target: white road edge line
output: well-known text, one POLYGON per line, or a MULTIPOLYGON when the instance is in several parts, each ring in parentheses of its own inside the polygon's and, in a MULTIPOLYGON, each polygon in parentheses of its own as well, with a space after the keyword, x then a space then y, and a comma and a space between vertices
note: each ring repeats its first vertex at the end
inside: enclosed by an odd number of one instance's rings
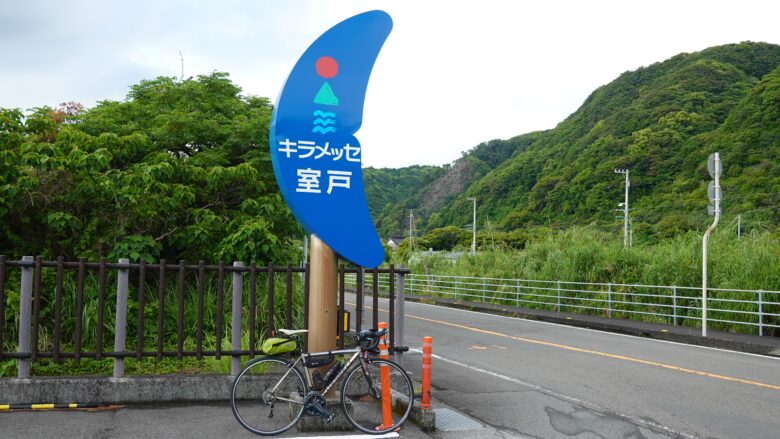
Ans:
POLYGON ((391 438, 400 437, 399 433, 395 432, 388 433, 379 435, 363 434, 351 435, 326 436, 305 436, 289 438, 290 439, 331 439, 339 437, 354 439, 362 439, 391 438))
POLYGON ((777 361, 780 361, 780 357, 770 356, 752 353, 691 344, 684 343, 637 336, 628 334, 624 334, 601 330, 580 327, 576 326, 517 317, 507 316, 443 306, 409 301, 408 303, 445 309, 488 316, 506 318, 504 319, 520 320, 532 323, 543 324, 584 331, 594 332, 616 336, 632 338, 655 342, 702 349, 712 350, 716 351, 750 356, 777 361))
MULTIPOLYGON (((599 406, 591 403, 587 403, 579 399, 550 390, 537 385, 491 371, 440 356, 436 354, 431 354, 432 358, 448 363, 459 366, 497 378, 527 387, 556 398, 602 413, 620 417, 638 425, 654 430, 659 430, 687 438, 696 439, 697 437, 671 428, 657 423, 638 418, 608 409, 599 406)), ((409 351, 422 354, 421 348, 410 348, 409 351)))

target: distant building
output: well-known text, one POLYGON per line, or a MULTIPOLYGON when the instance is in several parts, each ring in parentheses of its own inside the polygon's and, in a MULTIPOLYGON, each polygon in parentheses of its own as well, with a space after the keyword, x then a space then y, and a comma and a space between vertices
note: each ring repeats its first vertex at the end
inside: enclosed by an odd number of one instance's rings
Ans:
POLYGON ((389 246, 393 251, 396 251, 401 242, 403 241, 404 237, 402 236, 394 236, 390 238, 389 238, 385 245, 389 246))

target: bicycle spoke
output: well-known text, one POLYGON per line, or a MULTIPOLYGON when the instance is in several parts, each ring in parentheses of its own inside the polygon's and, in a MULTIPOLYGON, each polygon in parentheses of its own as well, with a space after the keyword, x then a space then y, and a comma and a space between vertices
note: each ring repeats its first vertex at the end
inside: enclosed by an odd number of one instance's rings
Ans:
POLYGON ((307 391, 306 385, 300 372, 283 358, 267 357, 249 363, 235 379, 231 396, 231 407, 236 418, 247 430, 262 435, 271 435, 280 433, 289 429, 297 422, 303 411, 303 398, 307 391))
POLYGON ((360 364, 356 365, 348 374, 342 386, 342 406, 346 411, 348 420, 360 430, 364 432, 373 434, 394 431, 407 419, 413 403, 413 386, 405 371, 393 361, 376 359, 367 364, 368 374, 365 374, 360 364), (389 388, 381 388, 383 384, 389 388))

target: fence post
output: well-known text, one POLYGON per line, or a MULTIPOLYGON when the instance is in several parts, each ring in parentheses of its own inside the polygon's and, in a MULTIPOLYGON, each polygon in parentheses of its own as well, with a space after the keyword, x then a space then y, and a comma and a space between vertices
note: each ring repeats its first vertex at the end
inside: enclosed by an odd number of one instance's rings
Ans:
MULTIPOLYGON (((396 304, 395 308, 396 314, 396 346, 404 346, 404 317, 405 309, 404 311, 405 291, 405 272, 398 272, 398 288, 396 298, 396 304)), ((402 352, 394 352, 394 360, 403 366, 403 359, 402 352)), ((398 267, 402 270, 406 267, 402 265, 398 267)))
POLYGON ((673 325, 677 325, 678 321, 677 308, 677 287, 676 285, 672 287, 673 289, 673 325))
POLYGON ((389 330, 390 328, 389 339, 389 349, 394 352, 397 328, 396 330, 396 325, 395 292, 395 278, 396 274, 394 265, 390 263, 389 272, 388 304, 389 330))
POLYGON ((561 283, 559 279, 557 282, 557 303, 556 310, 559 314, 560 313, 561 301, 561 283))
POLYGON ((759 328, 759 336, 763 336, 763 292, 762 290, 758 290, 758 306, 759 328))
POLYGON ((356 296, 355 315, 355 330, 356 334, 362 330, 363 320, 363 310, 364 306, 363 302, 364 280, 365 268, 361 266, 356 273, 356 281, 355 292, 356 296))
MULTIPOLYGON (((113 378, 121 378, 124 374, 124 356, 118 356, 118 353, 125 352, 127 315, 129 272, 129 268, 121 268, 118 270, 117 281, 116 310, 115 317, 115 337, 114 344, 113 373, 113 378)), ((119 264, 129 264, 129 259, 119 259, 119 264)))
POLYGON ((486 282, 483 277, 482 287, 483 285, 482 292, 482 300, 483 304, 485 302, 486 294, 486 282))
POLYGON ((520 285, 520 281, 518 278, 516 281, 517 285, 516 298, 515 302, 517 307, 519 307, 520 299, 521 288, 520 285))
MULTIPOLYGON (((5 284, 6 268, 5 255, 0 255, 0 356, 4 353, 3 345, 5 325, 5 304, 6 300, 5 295, 5 284)), ((58 348, 59 344, 55 342, 55 359, 57 359, 58 348)), ((55 335, 55 340, 59 341, 59 337, 55 335)), ((55 328, 59 328, 59 325, 55 324, 55 328)), ((58 315, 56 311, 54 315, 58 315)))
MULTIPOLYGON (((232 300, 231 343, 231 350, 235 351, 231 356, 231 375, 236 376, 241 371, 240 356, 234 353, 241 350, 242 303, 243 275, 243 271, 234 271, 232 277, 232 300)), ((233 262, 233 267, 244 267, 243 262, 233 262)))
POLYGON ((345 343, 345 335, 349 330, 349 328, 344 329, 345 318, 346 314, 345 295, 345 268, 343 264, 340 264, 338 270, 338 294, 336 326, 337 349, 344 349, 345 343))
MULTIPOLYGON (((27 265, 22 266, 21 271, 20 311, 19 323, 18 352, 23 353, 30 354, 31 319, 32 305, 33 256, 24 256, 21 262, 27 262, 27 265)), ((20 358, 17 363, 18 378, 25 379, 30 378, 30 357, 26 358, 20 358)))
POLYGON ((610 319, 611 317, 611 301, 612 287, 611 283, 608 283, 608 299, 607 304, 608 308, 607 309, 607 314, 610 319))

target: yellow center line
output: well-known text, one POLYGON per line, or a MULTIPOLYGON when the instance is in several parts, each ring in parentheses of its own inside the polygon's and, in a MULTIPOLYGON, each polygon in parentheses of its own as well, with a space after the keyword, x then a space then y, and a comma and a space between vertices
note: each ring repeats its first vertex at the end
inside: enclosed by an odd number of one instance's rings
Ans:
MULTIPOLYGON (((506 338, 531 344, 546 346, 576 352, 583 353, 652 366, 675 371, 685 373, 716 379, 750 385, 780 391, 780 386, 749 380, 721 375, 667 364, 658 362, 621 355, 587 349, 556 343, 516 336, 494 331, 429 318, 412 315, 407 313, 406 317, 480 333, 506 338)), ((380 308, 381 311, 386 312, 388 311, 380 308)))

